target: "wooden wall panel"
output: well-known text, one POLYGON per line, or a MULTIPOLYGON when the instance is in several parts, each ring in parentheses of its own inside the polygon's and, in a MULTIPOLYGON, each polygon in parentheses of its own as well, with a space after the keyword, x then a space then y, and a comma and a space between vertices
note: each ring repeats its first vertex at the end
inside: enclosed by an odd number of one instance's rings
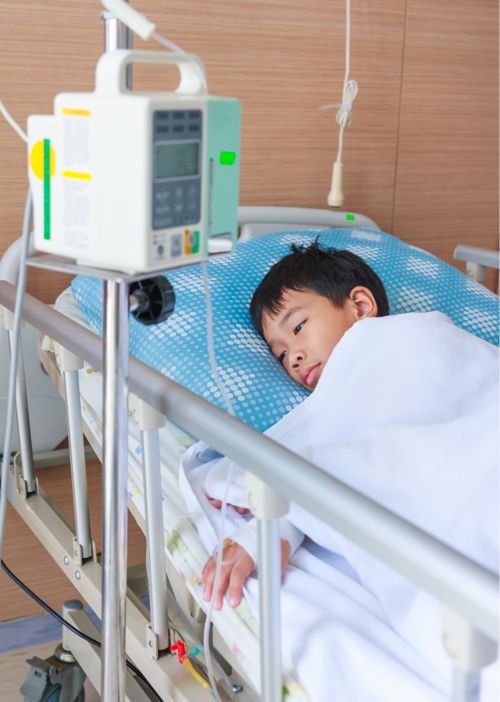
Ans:
MULTIPOLYGON (((230 2, 226 0, 188 0, 182 3, 166 3, 162 0, 136 0, 135 5, 155 21, 159 32, 202 57, 206 65, 211 93, 239 97, 243 107, 241 203, 325 207, 337 145, 336 110, 319 111, 321 105, 340 101, 344 69, 344 0, 258 0, 230 2)), ((390 229, 395 171, 405 0, 366 0, 352 5, 352 75, 361 85, 351 127, 346 131, 344 158, 346 208, 363 212, 374 218, 383 228, 390 229)), ((55 93, 66 90, 90 90, 93 86, 95 64, 103 46, 99 0, 47 0, 42 3, 24 0, 13 3, 0 0, 0 97, 23 127, 29 114, 49 112, 55 93)), ((5 122, 0 120, 0 253, 19 235, 26 185, 24 144, 5 122)), ((52 300, 57 289, 65 283, 52 274, 29 274, 29 291, 45 300, 52 300)), ((156 43, 147 42, 147 48, 159 48, 156 43)), ((136 38, 136 48, 145 44, 136 38)))
MULTIPOLYGON (((434 3, 430 0, 370 0, 353 4, 351 76, 357 79, 361 90, 354 106, 353 125, 346 131, 344 158, 346 209, 367 213, 382 227, 449 260, 453 247, 460 240, 479 245, 495 245, 497 236, 498 174, 498 58, 498 9, 492 0, 434 3)), ((324 207, 337 143, 336 111, 319 111, 319 106, 339 100, 344 70, 344 0, 254 0, 243 2, 189 0, 176 4, 153 0, 136 1, 136 6, 156 21, 158 31, 204 58, 212 93, 239 96, 243 107, 241 203, 324 207)), ((95 63, 103 48, 99 0, 48 0, 43 3, 20 0, 15 4, 0 0, 0 97, 24 127, 27 114, 49 112, 54 94, 63 90, 91 90, 93 85, 95 63)), ((25 193, 25 150, 22 141, 0 120, 0 253, 19 235, 25 193)), ((67 281, 52 274, 29 272, 30 291, 49 301, 67 281)), ((136 39, 134 45, 158 48, 157 44, 136 39)))
POLYGON ((458 242, 493 248, 498 248, 498 3, 494 0, 482 0, 472 3, 467 0, 409 0, 403 78, 397 181, 395 194, 393 233, 416 244, 449 261, 458 242))
MULTIPOLYGON (((95 63, 102 50, 102 37, 99 32, 99 3, 82 0, 68 3, 63 0, 46 0, 42 3, 24 0, 15 3, 0 1, 0 99, 22 128, 26 130, 26 119, 31 114, 51 114, 54 95, 64 90, 89 90, 93 88, 95 63)), ((27 185, 25 144, 0 115, 0 255, 21 233, 22 221, 27 185)), ((51 273, 29 270, 27 289, 45 302, 53 302, 58 292, 68 285, 69 277, 51 273)))

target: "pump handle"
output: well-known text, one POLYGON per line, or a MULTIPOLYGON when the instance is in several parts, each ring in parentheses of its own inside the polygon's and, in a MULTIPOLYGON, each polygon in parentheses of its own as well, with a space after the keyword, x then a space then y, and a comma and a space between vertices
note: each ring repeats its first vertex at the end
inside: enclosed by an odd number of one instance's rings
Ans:
POLYGON ((114 51, 104 53, 99 59, 96 69, 96 93, 106 95, 128 94, 130 92, 126 85, 126 66, 135 63, 162 64, 175 65, 179 68, 181 79, 175 93, 186 95, 202 96, 206 94, 205 68, 201 60, 193 54, 143 51, 119 49, 114 51))

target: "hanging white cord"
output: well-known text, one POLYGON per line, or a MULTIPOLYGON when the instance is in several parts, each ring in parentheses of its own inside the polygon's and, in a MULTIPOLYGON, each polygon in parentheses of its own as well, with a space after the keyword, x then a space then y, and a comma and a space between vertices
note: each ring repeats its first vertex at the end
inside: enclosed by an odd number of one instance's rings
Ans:
MULTIPOLYGON (((339 131, 338 148, 337 157, 333 167, 331 187, 328 197, 328 203, 330 206, 337 207, 342 205, 344 198, 342 190, 342 162, 344 129, 350 125, 352 116, 352 106, 358 92, 358 86, 356 80, 349 80, 350 64, 350 0, 346 0, 346 28, 345 51, 345 69, 342 100, 336 116, 336 120, 340 127, 339 131)), ((328 109, 339 106, 337 104, 323 105, 320 109, 328 109)))
POLYGON ((14 119, 9 113, 1 100, 0 101, 0 111, 6 120, 10 125, 25 142, 27 142, 27 136, 26 134, 14 119))
POLYGON ((31 191, 28 191, 24 212, 23 225, 21 254, 16 294, 13 329, 13 338, 10 356, 10 362, 8 392, 6 419, 1 476, 0 497, 0 559, 2 555, 7 503, 7 486, 10 461, 11 443, 15 409, 15 395, 19 356, 21 320, 26 283, 26 260, 28 256, 30 244, 30 225, 32 213, 32 204, 31 191))
POLYGON ((342 102, 336 116, 336 122, 340 125, 337 161, 342 163, 343 141, 344 129, 351 124, 353 102, 357 95, 358 91, 357 81, 349 79, 350 67, 350 0, 346 0, 346 27, 345 50, 345 69, 343 89, 342 102))

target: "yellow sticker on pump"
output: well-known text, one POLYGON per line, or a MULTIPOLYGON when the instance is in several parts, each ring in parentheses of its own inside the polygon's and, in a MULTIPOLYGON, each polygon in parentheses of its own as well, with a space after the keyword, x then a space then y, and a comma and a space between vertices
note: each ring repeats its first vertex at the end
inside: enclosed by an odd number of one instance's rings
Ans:
POLYGON ((29 158, 31 168, 36 177, 43 181, 47 173, 51 178, 55 172, 55 149, 49 144, 47 148, 46 140, 40 140, 34 144, 31 150, 29 158), (49 156, 49 164, 45 162, 47 151, 48 149, 49 156))

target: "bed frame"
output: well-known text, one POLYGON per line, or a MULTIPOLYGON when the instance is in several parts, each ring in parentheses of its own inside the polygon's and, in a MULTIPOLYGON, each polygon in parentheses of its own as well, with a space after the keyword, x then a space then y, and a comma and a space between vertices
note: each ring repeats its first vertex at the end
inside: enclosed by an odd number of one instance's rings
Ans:
MULTIPOLYGON (((317 468, 285 448, 138 361, 129 358, 129 388, 149 414, 144 427, 151 456, 157 443, 157 427, 164 417, 242 465, 251 467, 263 498, 257 514, 259 525, 259 578, 261 617, 261 684, 243 679, 242 671, 234 670, 231 680, 240 700, 262 699, 266 702, 281 701, 281 657, 279 601, 280 584, 278 518, 287 512, 289 501, 294 501, 444 602, 443 635, 456 672, 450 698, 457 702, 476 700, 479 670, 497 658, 498 628, 498 580, 496 576, 317 468)), ((101 601, 110 595, 102 589, 102 566, 91 540, 87 509, 83 429, 79 412, 78 373, 82 358, 99 370, 103 368, 103 340, 27 294, 22 318, 66 350, 63 366, 64 389, 49 362, 46 367, 67 398, 71 464, 75 509, 75 525, 70 524, 36 482, 37 456, 16 455, 10 470, 7 488, 10 502, 97 614, 102 617, 101 601)), ((165 701, 212 700, 212 696, 168 654, 169 625, 181 616, 185 628, 185 611, 191 611, 193 636, 199 636, 202 613, 185 595, 182 608, 175 608, 168 599, 168 621, 152 606, 150 615, 129 584, 126 603, 127 653, 165 701)), ((336 226, 376 226, 371 220, 355 214, 279 208, 240 208, 243 238, 273 229, 336 226)), ((72 652, 96 689, 100 690, 100 652, 64 628, 62 645, 72 652)), ((64 606, 64 616, 80 630, 99 639, 99 634, 78 603, 64 606)), ((149 700, 152 696, 127 672, 126 700, 149 700)), ((0 282, 0 305, 13 312, 15 302, 15 287, 7 282, 0 282)), ((164 577, 157 579, 150 574, 151 601, 166 601, 164 577)), ((167 573, 176 592, 182 599, 180 579, 167 562, 167 573)), ((214 643, 223 656, 231 657, 214 629, 214 643)), ((150 465, 149 475, 153 488, 159 473, 150 465)), ((150 557, 159 551, 147 538, 150 557)), ((104 494, 104 511, 109 510, 109 495, 104 494)), ((152 535, 152 527, 142 524, 146 534, 152 535)))

